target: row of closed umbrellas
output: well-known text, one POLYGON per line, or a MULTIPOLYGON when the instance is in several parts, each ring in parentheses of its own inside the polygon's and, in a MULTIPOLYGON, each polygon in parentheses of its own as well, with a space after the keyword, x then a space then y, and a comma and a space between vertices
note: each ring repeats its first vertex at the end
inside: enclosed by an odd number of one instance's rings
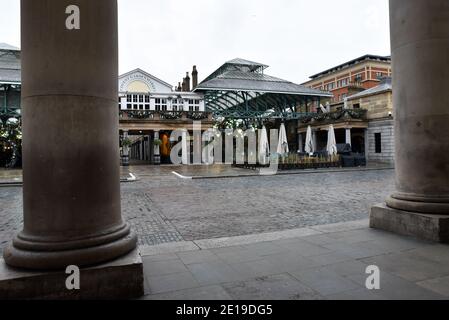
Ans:
MULTIPOLYGON (((261 164, 267 164, 270 152, 270 148, 268 140, 267 130, 265 126, 263 126, 260 136, 259 143, 259 157, 261 164)), ((277 154, 284 155, 289 153, 288 141, 285 126, 282 122, 279 133, 279 139, 277 149, 277 154)), ((329 155, 333 155, 337 154, 337 148, 334 128, 333 125, 330 125, 328 131, 328 140, 326 150, 329 155)), ((310 126, 308 126, 306 136, 305 149, 305 153, 312 154, 316 151, 312 135, 312 130, 310 126)))

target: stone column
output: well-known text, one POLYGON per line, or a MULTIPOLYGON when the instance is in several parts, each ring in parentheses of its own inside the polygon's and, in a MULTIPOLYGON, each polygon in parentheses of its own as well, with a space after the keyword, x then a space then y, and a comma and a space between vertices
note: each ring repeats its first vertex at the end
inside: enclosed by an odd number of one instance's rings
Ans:
POLYGON ((185 128, 182 132, 182 164, 187 165, 190 163, 190 141, 188 141, 188 132, 185 128))
POLYGON ((351 145, 352 147, 352 145, 351 128, 346 128, 345 131, 345 143, 351 145))
POLYGON ((395 132, 396 190, 387 201, 388 208, 374 207, 371 216, 371 226, 389 230, 404 234, 410 234, 433 240, 449 242, 449 152, 449 105, 449 21, 448 17, 449 5, 448 0, 406 0, 390 0, 391 40, 393 67, 393 88, 395 132))
MULTIPOLYGON (((154 144, 154 158, 153 160, 155 165, 159 165, 161 163, 160 152, 160 145, 156 144, 154 144)), ((154 131, 154 141, 159 140, 160 140, 160 131, 154 131)))
MULTIPOLYGON (((129 166, 129 147, 128 145, 125 145, 121 147, 123 152, 122 157, 122 165, 125 166, 129 166)), ((123 133, 123 140, 128 140, 128 130, 124 130, 123 133)))
POLYGON ((299 133, 298 136, 298 152, 303 152, 303 137, 302 133, 299 133))
POLYGON ((72 0, 21 0, 23 144, 23 194, 24 228, 4 252, 5 261, 12 266, 28 269, 64 269, 69 265, 86 266, 112 260, 129 252, 136 247, 136 237, 121 217, 118 118, 117 101, 118 53, 117 18, 117 0, 76 0, 80 10, 80 25, 72 0))

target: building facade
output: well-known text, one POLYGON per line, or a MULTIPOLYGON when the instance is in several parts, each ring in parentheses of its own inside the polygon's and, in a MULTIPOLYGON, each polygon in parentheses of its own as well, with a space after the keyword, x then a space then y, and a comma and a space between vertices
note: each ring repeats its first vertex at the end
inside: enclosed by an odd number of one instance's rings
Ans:
POLYGON ((394 132, 393 109, 393 98, 391 78, 383 78, 377 87, 374 87, 347 98, 347 108, 355 110, 366 110, 366 121, 369 123, 366 131, 366 140, 367 145, 366 152, 367 159, 371 161, 376 161, 390 163, 394 163, 394 132))
MULTIPOLYGON (((186 131, 190 146, 190 150, 193 151, 193 126, 195 121, 201 122, 201 131, 205 131, 213 126, 212 115, 206 111, 204 98, 202 94, 190 92, 191 80, 188 75, 183 79, 183 83, 174 90, 170 84, 140 69, 135 69, 119 77, 119 105, 122 162, 125 166, 129 163, 156 164, 162 163, 167 164, 171 163, 170 155, 173 144, 179 141, 171 141, 171 135, 174 130, 186 131)), ((195 85, 197 74, 196 66, 193 70, 193 84, 195 85)))
POLYGON ((394 141, 391 75, 391 58, 373 55, 365 55, 311 76, 311 80, 303 84, 311 88, 325 90, 332 93, 333 97, 324 109, 315 103, 308 107, 316 115, 300 119, 298 127, 299 141, 304 141, 307 128, 311 126, 313 133, 313 142, 316 150, 321 150, 325 148, 327 143, 327 131, 331 123, 334 127, 338 144, 350 144, 354 153, 363 154, 368 161, 390 163, 394 163, 394 141))
POLYGON ((387 77, 391 77, 391 57, 387 57, 374 55, 366 55, 321 72, 310 77, 311 80, 303 84, 311 88, 332 92, 333 96, 331 103, 331 108, 336 109, 342 107, 346 98, 357 93, 377 86, 382 78, 387 77))
MULTIPOLYGON (((198 84, 198 72, 194 66, 191 80, 188 74, 183 80, 183 86, 178 87, 174 90, 170 84, 140 69, 134 70, 120 76, 118 80, 119 92, 118 107, 121 142, 121 154, 125 164, 129 164, 129 159, 134 160, 138 163, 152 163, 169 162, 171 147, 170 135, 173 130, 184 130, 189 133, 193 131, 193 121, 201 121, 202 128, 206 130, 212 126, 212 115, 206 112, 203 94, 190 92, 192 80, 192 88, 198 84), (130 145, 122 147, 125 139, 130 145)), ((4 129, 7 122, 13 119, 20 121, 21 109, 21 54, 20 49, 0 42, 0 129, 4 129)), ((0 141, 0 166, 5 166, 11 161, 13 140, 9 137, 0 141)), ((19 146, 20 142, 14 144, 19 146)))

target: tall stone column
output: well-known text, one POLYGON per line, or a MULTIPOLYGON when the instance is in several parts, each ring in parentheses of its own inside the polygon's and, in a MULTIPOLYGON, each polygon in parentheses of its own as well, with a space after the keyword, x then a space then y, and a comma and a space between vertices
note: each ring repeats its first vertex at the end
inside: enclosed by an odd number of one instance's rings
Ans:
POLYGON ((86 266, 112 260, 129 252, 136 247, 136 236, 130 232, 130 227, 122 220, 120 199, 119 146, 117 100, 118 59, 117 0, 39 0, 21 0, 23 144, 23 190, 24 228, 4 252, 5 261, 12 266, 30 269, 63 269, 69 265, 86 266))
POLYGON ((395 114, 395 132, 396 190, 387 201, 388 208, 374 207, 371 216, 371 226, 439 241, 449 242, 449 152, 449 71, 449 2, 445 0, 390 0, 391 37, 393 68, 393 94, 395 114))

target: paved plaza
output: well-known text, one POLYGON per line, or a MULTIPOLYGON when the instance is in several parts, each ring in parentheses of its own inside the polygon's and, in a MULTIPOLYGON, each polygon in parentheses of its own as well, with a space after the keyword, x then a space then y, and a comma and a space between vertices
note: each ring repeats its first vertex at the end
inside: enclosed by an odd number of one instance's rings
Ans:
POLYGON ((144 265, 146 293, 144 299, 155 300, 167 299, 178 300, 311 300, 330 299, 334 300, 425 299, 449 299, 449 246, 422 241, 368 228, 367 219, 356 222, 347 222, 254 236, 176 243, 147 247, 142 250, 144 265), (380 290, 368 290, 365 284, 368 277, 366 267, 376 265, 380 271, 380 290))
MULTIPOLYGON (((449 299, 449 246, 419 240, 368 228, 369 207, 382 201, 394 189, 394 170, 377 168, 353 170, 305 171, 273 176, 258 176, 253 172, 224 166, 218 167, 137 166, 122 170, 122 178, 132 172, 137 178, 136 182, 122 183, 122 204, 124 217, 137 233, 144 265, 145 285, 145 299, 210 300, 285 299, 290 300, 355 299, 449 299), (367 278, 366 269, 371 264, 380 268, 381 290, 368 290, 364 284, 367 278)), ((21 187, 1 187, 0 192, 0 242, 2 247, 22 228, 21 187)), ((9 173, 8 179, 20 180, 20 171, 16 175, 9 173)))
MULTIPOLYGON (((213 175, 222 177, 239 174, 254 174, 254 172, 224 166, 211 168, 206 167, 146 166, 137 166, 128 169, 138 177, 138 182, 122 183, 122 201, 123 215, 138 235, 140 245, 151 245, 163 243, 235 236, 285 230, 367 218, 370 206, 381 202, 393 189, 393 170, 382 170, 306 173, 262 177, 258 176, 209 179, 213 175), (187 176, 207 177, 205 179, 184 179, 172 172, 187 176)), ((4 247, 14 234, 21 230, 22 216, 22 189, 18 187, 2 187, 0 191, 0 248, 4 247)), ((129 170, 123 170, 122 177, 127 175, 129 170)))

